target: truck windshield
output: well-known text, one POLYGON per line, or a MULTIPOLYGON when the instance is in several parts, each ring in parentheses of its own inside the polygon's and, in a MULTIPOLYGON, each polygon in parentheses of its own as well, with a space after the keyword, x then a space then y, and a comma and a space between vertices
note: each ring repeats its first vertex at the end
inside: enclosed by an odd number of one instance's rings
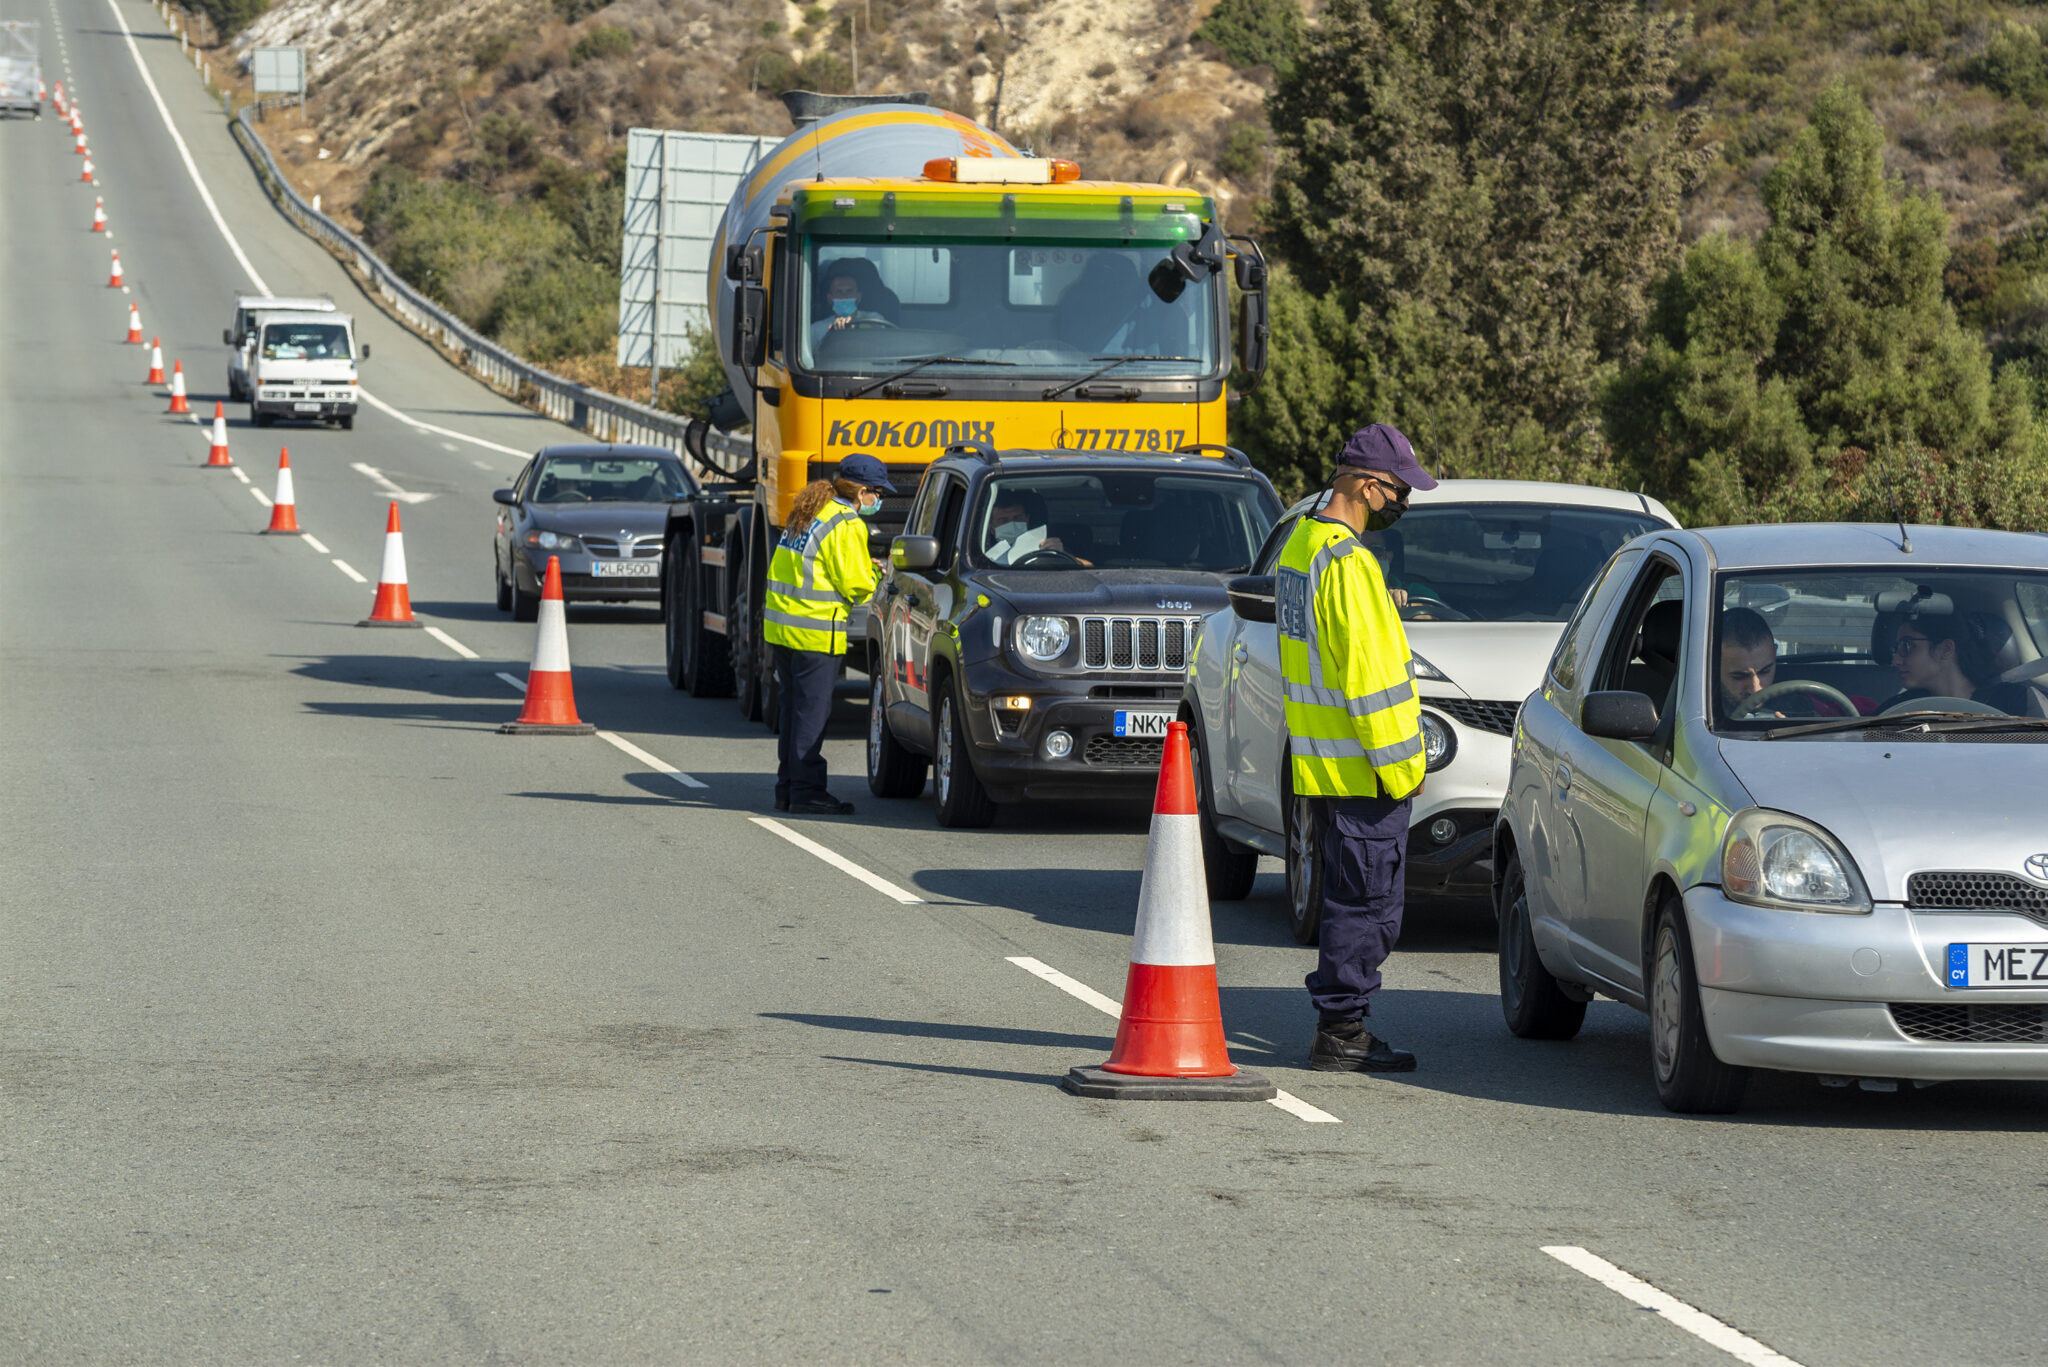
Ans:
POLYGON ((1131 361, 1110 372, 1116 380, 1210 377, 1219 372, 1225 282, 1221 276, 1190 284, 1172 304, 1161 301, 1146 284, 1147 274, 1172 247, 1040 238, 1002 242, 809 240, 798 302, 799 331, 793 350, 802 369, 825 374, 863 374, 933 357, 961 359, 967 366, 937 360, 920 371, 928 375, 980 371, 992 361, 1019 367, 1034 375, 1075 377, 1120 356, 1171 358, 1131 361))
POLYGON ((974 566, 1034 569, 1168 569, 1225 573, 1246 570, 1280 510, 1263 485, 1253 479, 1182 472, 1047 473, 1000 477, 988 483, 970 519, 966 541, 974 566))
POLYGON ((312 359, 316 360, 347 359, 351 356, 347 329, 341 325, 321 323, 272 323, 263 329, 261 355, 266 359, 312 359))

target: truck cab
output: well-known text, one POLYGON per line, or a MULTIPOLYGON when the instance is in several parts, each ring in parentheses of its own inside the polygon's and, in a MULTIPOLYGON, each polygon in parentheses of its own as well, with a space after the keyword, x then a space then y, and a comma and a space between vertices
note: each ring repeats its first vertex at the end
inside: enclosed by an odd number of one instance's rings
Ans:
POLYGON ((227 382, 229 398, 234 401, 244 401, 250 397, 248 380, 249 352, 255 343, 257 318, 267 312, 330 313, 337 311, 336 303, 328 297, 291 297, 244 294, 235 299, 231 324, 223 332, 223 341, 230 349, 227 382))
POLYGON ((368 347, 356 342, 352 316, 338 311, 261 311, 255 317, 243 352, 247 369, 245 389, 253 424, 267 427, 280 418, 334 422, 346 431, 352 427, 358 404, 358 359, 368 359, 368 347))

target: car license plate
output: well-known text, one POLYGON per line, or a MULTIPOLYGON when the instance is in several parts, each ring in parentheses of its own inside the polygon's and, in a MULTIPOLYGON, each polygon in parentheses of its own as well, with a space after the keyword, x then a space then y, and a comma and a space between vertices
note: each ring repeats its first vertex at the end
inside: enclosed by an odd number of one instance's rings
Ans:
POLYGON ((618 560, 614 561, 598 560, 593 562, 593 576, 598 577, 657 577, 659 561, 650 559, 646 560, 618 560))
POLYGON ((1946 985, 1952 988, 1981 987, 2019 987, 2048 986, 2048 943, 1981 943, 1953 943, 1947 946, 1946 985))
POLYGON ((293 405, 294 411, 301 412, 318 412, 321 406, 318 402, 295 402, 293 405))
POLYGON ((1120 710, 1114 713, 1114 734, 1119 737, 1146 738, 1163 738, 1167 733, 1169 723, 1173 720, 1175 714, 1165 711, 1126 711, 1120 710))

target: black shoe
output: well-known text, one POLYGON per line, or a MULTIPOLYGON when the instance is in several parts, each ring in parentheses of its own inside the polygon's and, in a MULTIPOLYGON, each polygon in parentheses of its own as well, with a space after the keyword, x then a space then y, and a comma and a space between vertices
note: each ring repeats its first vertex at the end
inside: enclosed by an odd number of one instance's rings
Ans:
POLYGON ((1348 1037, 1318 1027, 1311 1047, 1310 1068, 1319 1071, 1405 1072, 1416 1069, 1415 1054, 1394 1047, 1363 1029, 1348 1037))
POLYGON ((788 812, 790 809, 790 803, 788 797, 776 796, 773 802, 774 810, 781 812, 788 812))
POLYGON ((851 815, 855 810, 854 805, 850 802, 840 800, 829 796, 792 802, 783 808, 792 814, 807 815, 851 815))

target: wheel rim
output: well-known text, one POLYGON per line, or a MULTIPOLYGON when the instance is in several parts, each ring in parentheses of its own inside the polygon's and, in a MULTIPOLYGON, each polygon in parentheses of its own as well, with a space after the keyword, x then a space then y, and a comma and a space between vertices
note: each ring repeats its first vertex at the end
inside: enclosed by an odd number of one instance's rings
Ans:
POLYGON ((1654 1062, 1659 1080, 1670 1080, 1675 1070, 1681 1031, 1681 1012, 1680 1008, 1682 983, 1676 936, 1668 925, 1660 928, 1656 938, 1651 993, 1654 1062))
POLYGON ((950 801, 953 755, 951 730, 952 708, 951 700, 942 701, 939 719, 935 763, 935 786, 940 804, 950 801))
POLYGON ((1290 799, 1291 817, 1288 836, 1291 902, 1297 921, 1304 919, 1309 907, 1309 892, 1314 873, 1314 858, 1313 815, 1305 798, 1295 797, 1290 799))
POLYGON ((1526 893, 1519 890, 1508 906, 1500 948, 1501 987, 1511 1006, 1518 1005, 1522 994, 1529 950, 1528 910, 1526 893))
POLYGON ((868 768, 870 776, 878 775, 881 755, 883 694, 881 677, 879 673, 871 682, 871 711, 867 750, 868 768))

